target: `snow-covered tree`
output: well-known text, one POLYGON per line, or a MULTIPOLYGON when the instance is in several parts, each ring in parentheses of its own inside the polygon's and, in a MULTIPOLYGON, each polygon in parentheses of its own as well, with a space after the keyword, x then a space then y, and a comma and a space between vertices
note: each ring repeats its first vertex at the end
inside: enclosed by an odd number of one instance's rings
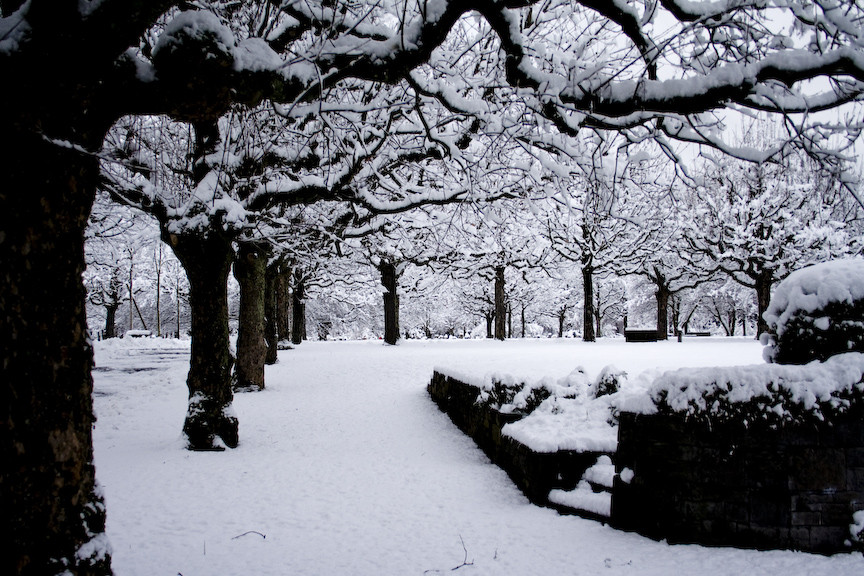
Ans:
MULTIPOLYGON (((304 110, 319 118, 334 87, 355 82, 376 86, 411 85, 418 105, 441 101, 462 127, 521 138, 527 147, 566 151, 565 136, 586 127, 622 131, 631 140, 695 141, 726 150, 711 114, 726 108, 787 114, 790 140, 817 157, 830 142, 835 127, 810 114, 856 101, 863 91, 861 7, 851 2, 820 4, 792 1, 785 4, 663 1, 630 4, 586 2, 520 3, 435 0, 419 3, 318 1, 277 5, 269 1, 182 4, 199 10, 181 11, 172 2, 112 0, 52 3, 35 0, 0 1, 0 67, 5 83, 0 95, 0 141, 13 143, 0 160, 3 193, 0 197, 0 260, 5 264, 0 306, 5 328, 0 336, 9 420, 0 439, 10 474, 2 484, 5 532, 11 535, 8 572, 65 570, 110 573, 110 558, 101 542, 104 516, 92 466, 92 356, 86 337, 83 236, 100 178, 99 154, 106 134, 118 120, 129 114, 163 114, 180 121, 212 126, 236 104, 251 106, 269 99, 285 111, 304 110), (813 93, 811 80, 828 80, 825 92, 813 93), (55 450, 57 437, 64 438, 63 450, 55 450)), ((298 182, 283 194, 293 196, 321 194, 320 183, 298 182)), ((454 155, 462 139, 444 134, 438 148, 454 155)), ((354 106, 360 115, 377 107, 377 102, 354 106)), ((354 191, 345 193, 374 205, 374 201, 354 191)))
POLYGON ((767 326, 762 316, 769 303, 772 286, 797 268, 845 255, 858 249, 859 239, 847 230, 844 223, 834 219, 831 201, 841 183, 804 157, 794 154, 771 163, 743 163, 718 156, 706 162, 700 184, 690 191, 691 210, 685 221, 687 227, 683 234, 690 266, 701 268, 706 276, 716 272, 726 274, 737 282, 755 291, 758 305, 757 334, 765 333, 767 326))
POLYGON ((554 179, 558 189, 546 200, 543 212, 539 214, 542 229, 555 251, 560 257, 577 265, 581 276, 583 299, 583 341, 594 342, 596 335, 595 328, 596 312, 595 279, 599 273, 606 276, 628 269, 628 265, 639 260, 638 247, 642 246, 649 230, 645 225, 648 208, 645 204, 633 200, 638 191, 630 181, 622 177, 616 165, 609 165, 608 157, 615 154, 617 141, 595 134, 580 141, 583 155, 574 162, 572 172, 565 177, 554 179))

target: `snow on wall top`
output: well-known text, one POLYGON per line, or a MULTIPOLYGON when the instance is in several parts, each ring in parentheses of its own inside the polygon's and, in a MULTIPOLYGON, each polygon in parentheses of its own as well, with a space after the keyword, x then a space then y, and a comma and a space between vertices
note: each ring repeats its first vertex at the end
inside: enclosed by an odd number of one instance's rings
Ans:
MULTIPOLYGON (((622 397, 621 392, 594 398, 592 387, 596 389, 597 383, 587 375, 584 369, 579 367, 563 378, 555 379, 548 377, 535 380, 524 380, 511 375, 490 373, 480 377, 474 377, 443 367, 436 367, 435 371, 480 389, 477 403, 488 403, 501 413, 528 413, 518 421, 506 424, 502 429, 503 434, 525 445, 535 452, 555 452, 560 450, 612 452, 617 445, 617 428, 612 415, 615 403, 622 397), (490 394, 498 384, 513 388, 516 392, 512 399, 505 404, 499 405, 493 401, 490 394), (545 389, 548 394, 534 409, 528 407, 533 391, 545 389)), ((625 387, 631 387, 625 373, 612 367, 606 367, 598 377, 597 382, 606 374, 614 372, 625 387)))
POLYGON ((864 298, 864 259, 842 259, 806 267, 791 274, 777 286, 768 308, 763 316, 767 323, 775 329, 778 336, 782 335, 789 320, 800 312, 812 315, 833 302, 853 302, 864 298))
POLYGON ((852 352, 834 356, 823 362, 816 361, 806 365, 783 365, 771 364, 716 368, 684 369, 667 372, 655 380, 648 393, 654 405, 653 409, 643 405, 642 410, 627 410, 642 413, 655 413, 658 407, 690 415, 705 414, 722 417, 745 413, 759 413, 773 420, 790 421, 807 412, 822 420, 826 409, 842 411, 849 406, 849 395, 864 393, 864 354, 852 352))

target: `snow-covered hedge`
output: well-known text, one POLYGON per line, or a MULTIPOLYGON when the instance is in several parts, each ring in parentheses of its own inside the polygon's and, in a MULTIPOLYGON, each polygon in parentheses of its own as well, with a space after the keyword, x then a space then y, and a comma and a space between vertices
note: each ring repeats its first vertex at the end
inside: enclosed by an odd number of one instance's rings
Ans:
POLYGON ((862 403, 864 396, 864 354, 853 352, 834 356, 823 362, 813 362, 804 366, 772 364, 719 368, 684 369, 667 372, 655 380, 649 392, 655 408, 643 409, 642 412, 681 413, 693 418, 735 421, 747 425, 762 421, 774 425, 811 419, 823 420, 845 411, 854 403, 862 403))
POLYGON ((864 351, 864 259, 845 259, 819 264, 796 271, 778 285, 764 317, 774 335, 763 335, 763 342, 766 346, 763 354, 766 361, 781 364, 805 364, 813 360, 825 360, 833 355, 851 351, 864 351))
MULTIPOLYGON (((565 377, 555 381, 549 378, 544 378, 534 382, 520 381, 508 375, 493 374, 481 381, 473 381, 474 385, 481 389, 477 402, 504 413, 516 413, 526 415, 533 412, 548 399, 577 399, 585 401, 618 392, 621 382, 626 381, 626 373, 612 366, 606 366, 593 382, 584 369, 580 366, 565 377)), ((466 378, 464 381, 474 380, 466 378)))
POLYGON ((493 375, 480 384, 481 392, 476 402, 504 413, 514 413, 524 415, 521 419, 503 426, 502 433, 537 452, 555 452, 559 450, 586 451, 614 451, 617 441, 616 403, 618 387, 627 381, 626 373, 611 366, 606 366, 596 379, 591 379, 582 367, 578 367, 565 377, 555 380, 547 378, 534 382, 521 382, 509 376, 493 375))

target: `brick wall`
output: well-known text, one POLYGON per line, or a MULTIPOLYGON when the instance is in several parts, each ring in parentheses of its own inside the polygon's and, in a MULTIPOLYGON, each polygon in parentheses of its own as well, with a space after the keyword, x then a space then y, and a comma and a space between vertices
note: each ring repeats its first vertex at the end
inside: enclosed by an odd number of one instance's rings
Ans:
POLYGON ((753 548, 787 548, 823 553, 847 551, 853 512, 864 509, 864 410, 859 406, 829 423, 814 422, 773 429, 767 426, 688 420, 677 414, 643 415, 621 414, 611 521, 614 526, 671 542, 735 546, 753 548), (625 467, 635 474, 628 484, 620 476, 625 467))

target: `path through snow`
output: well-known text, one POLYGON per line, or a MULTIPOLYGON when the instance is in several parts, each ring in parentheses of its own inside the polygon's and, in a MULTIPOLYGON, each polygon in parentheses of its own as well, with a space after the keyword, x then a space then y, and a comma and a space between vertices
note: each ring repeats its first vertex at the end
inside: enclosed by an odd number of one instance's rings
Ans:
POLYGON ((864 574, 864 559, 860 554, 826 557, 790 552, 763 552, 667 545, 532 505, 435 406, 424 391, 434 365, 442 365, 478 375, 494 370, 520 375, 561 377, 581 363, 592 376, 610 362, 634 374, 648 368, 760 362, 761 347, 751 340, 695 340, 683 343, 627 344, 619 340, 602 341, 592 346, 573 341, 445 342, 408 342, 393 348, 374 342, 305 343, 294 350, 280 352, 279 364, 267 368, 267 391, 236 396, 235 406, 240 422, 241 446, 222 453, 186 452, 179 434, 186 408, 187 343, 96 343, 95 408, 99 419, 94 434, 97 475, 107 496, 109 536, 114 547, 114 564, 117 575, 277 575, 418 575, 445 574, 474 575, 781 575, 828 574, 839 576, 864 574))

